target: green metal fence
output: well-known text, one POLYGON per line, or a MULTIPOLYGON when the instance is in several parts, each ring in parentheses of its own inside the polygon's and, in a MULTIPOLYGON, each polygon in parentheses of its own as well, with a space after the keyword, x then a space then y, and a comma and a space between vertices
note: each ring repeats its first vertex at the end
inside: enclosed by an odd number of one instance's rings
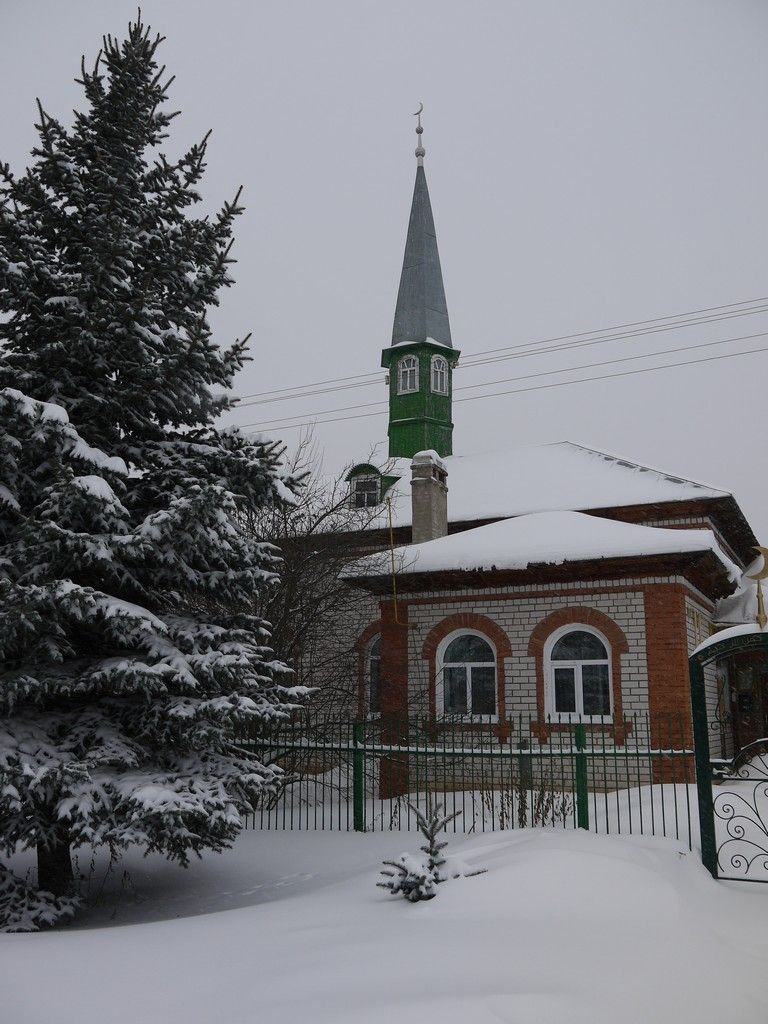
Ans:
POLYGON ((406 830, 416 827, 408 803, 421 808, 438 801, 450 812, 461 811, 450 827, 454 831, 491 831, 524 827, 579 828, 605 833, 671 836, 691 848, 695 776, 690 721, 682 716, 630 715, 617 724, 588 719, 537 719, 520 715, 503 720, 410 718, 389 715, 358 721, 305 711, 267 733, 238 735, 237 743, 267 763, 279 765, 284 773, 279 789, 265 796, 247 823, 251 828, 309 830, 406 830))

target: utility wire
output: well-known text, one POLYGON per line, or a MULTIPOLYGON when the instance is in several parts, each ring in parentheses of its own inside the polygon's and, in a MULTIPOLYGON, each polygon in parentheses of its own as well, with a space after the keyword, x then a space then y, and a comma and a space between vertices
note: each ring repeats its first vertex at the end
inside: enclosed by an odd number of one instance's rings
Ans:
MULTIPOLYGON (((622 331, 628 328, 698 316, 703 314, 768 302, 768 296, 738 302, 703 308, 682 313, 666 315, 646 320, 626 323, 604 328, 574 333, 526 343, 478 352, 475 356, 491 355, 499 352, 539 345, 546 345, 554 341, 565 341, 578 338, 585 338, 591 335, 622 331)), ((344 383, 349 381, 368 380, 373 384, 382 380, 381 372, 369 372, 344 377, 328 379, 307 384, 242 395, 234 400, 245 405, 245 400, 261 398, 272 395, 282 395, 328 384, 344 383)), ((759 310, 744 310, 735 315, 751 315, 759 310)), ((471 359, 460 365, 467 368, 475 363, 471 359)), ((670 329, 675 326, 683 325, 670 325, 670 329)))
MULTIPOLYGON (((461 391, 494 386, 501 384, 590 369, 664 355, 734 343, 768 336, 768 331, 752 334, 663 350, 606 360, 601 360, 593 363, 541 371, 517 376, 453 388, 454 393, 461 391)), ((387 406, 387 401, 357 404, 309 413, 300 413, 293 416, 287 416, 268 421, 260 421, 257 426, 272 426, 286 423, 301 416, 314 418, 320 416, 368 408, 387 406)))
MULTIPOLYGON (((469 396, 455 400, 457 402, 466 402, 505 396, 577 384, 604 380, 669 369, 679 367, 768 352, 768 347, 707 357, 694 360, 687 360, 659 366, 639 368, 616 373, 587 377, 569 381, 562 381, 536 385, 530 387, 515 389, 483 395, 469 396)), ((324 420, 310 420, 305 422, 289 424, 276 429, 290 429, 309 426, 321 425, 382 415, 383 410, 377 410, 373 412, 359 413, 350 416, 340 417, 324 420)), ((255 423, 251 424, 236 425, 241 429, 264 426, 264 424, 255 423)))
POLYGON ((465 366, 475 366, 492 364, 514 358, 518 358, 585 347, 612 341, 664 333, 678 329, 705 325, 747 316, 755 315, 768 311, 768 305, 741 312, 733 313, 712 317, 704 317, 678 323, 667 324, 650 329, 641 330, 611 335, 601 338, 583 341, 578 341, 531 351, 521 352, 468 362, 465 366))
POLYGON ((621 371, 614 374, 599 375, 570 381, 556 382, 525 388, 493 393, 489 395, 469 396, 456 400, 460 402, 474 401, 484 398, 491 398, 532 391, 548 389, 566 385, 604 380, 663 370, 672 368, 716 361, 767 352, 767 347, 734 353, 727 353, 722 355, 703 357, 699 359, 682 361, 675 363, 652 367, 639 368, 632 370, 621 371))
MULTIPOLYGON (((555 341, 562 341, 593 334, 619 331, 629 328, 642 326, 667 320, 687 318, 726 309, 730 309, 740 306, 748 306, 768 302, 768 296, 739 302, 704 308, 677 314, 673 314, 640 321, 626 323, 607 328, 554 337, 544 339, 532 344, 545 344, 555 341)), ((500 348, 482 351, 474 354, 476 357, 506 350, 507 345, 500 348)))
MULTIPOLYGON (((537 349, 533 351, 517 352, 488 359, 472 360, 459 364, 455 369, 462 369, 495 363, 512 359, 523 358, 603 344, 613 341, 668 332, 672 330, 708 324, 768 312, 768 305, 748 310, 715 317, 708 317, 662 326, 647 330, 627 332, 594 339, 537 349)), ((301 391, 291 394, 269 398, 259 398, 249 401, 238 400, 236 404, 238 408, 281 402, 323 394, 383 384, 383 377, 378 374, 376 380, 343 385, 339 387, 332 387, 301 391)), ((524 343, 525 347, 540 343, 524 343)))
POLYGON ((681 346, 669 349, 600 361, 588 364, 582 364, 578 366, 538 372, 489 382, 466 385, 454 389, 454 391, 461 391, 474 389, 556 374, 594 368, 607 365, 613 365, 646 358, 650 358, 660 355, 675 354, 681 352, 701 349, 768 336, 768 331, 731 338, 723 339, 710 342, 681 346))

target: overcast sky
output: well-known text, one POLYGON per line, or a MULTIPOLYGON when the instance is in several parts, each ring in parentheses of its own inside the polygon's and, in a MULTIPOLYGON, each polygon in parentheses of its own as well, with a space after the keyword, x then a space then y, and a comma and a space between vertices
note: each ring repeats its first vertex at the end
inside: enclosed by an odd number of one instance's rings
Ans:
MULTIPOLYGON (((243 395, 376 371, 390 335, 415 169, 413 112, 423 100, 427 173, 436 223, 454 343, 464 354, 767 296, 768 160, 768 4, 763 0, 548 0, 245 2, 230 0, 144 0, 144 18, 167 37, 161 54, 173 74, 172 105, 182 111, 166 149, 175 154, 212 127, 205 197, 216 204, 244 185, 247 210, 238 228, 236 283, 213 320, 222 343, 251 330, 253 361, 234 385, 243 395)), ((455 405, 455 453, 567 438, 733 491, 763 542, 768 544, 768 489, 762 419, 768 353, 455 405)), ((0 158, 20 171, 34 142, 34 97, 65 121, 82 96, 73 81, 81 53, 94 56, 104 32, 122 33, 136 5, 116 0, 0 0, 0 158)), ((768 313, 708 325, 457 371, 455 387, 768 331, 768 313)), ((386 414, 317 427, 329 469, 364 455, 386 437, 386 414)), ((228 419, 245 424, 386 399, 382 384, 242 409, 228 419)), ((506 385, 497 390, 768 346, 767 337, 506 385)), ((274 430, 292 444, 296 429, 274 430)))

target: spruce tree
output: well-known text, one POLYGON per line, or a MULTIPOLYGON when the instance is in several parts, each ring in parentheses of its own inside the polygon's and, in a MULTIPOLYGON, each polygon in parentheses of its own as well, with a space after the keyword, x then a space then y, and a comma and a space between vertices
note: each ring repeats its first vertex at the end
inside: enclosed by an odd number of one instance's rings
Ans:
POLYGON ((443 814, 443 805, 439 803, 433 806, 429 800, 426 812, 422 813, 416 806, 408 802, 407 807, 415 815, 417 826, 426 842, 419 848, 424 856, 402 853, 397 861, 384 861, 385 869, 381 873, 385 879, 376 884, 394 895, 400 894, 411 903, 431 899, 438 894, 436 886, 447 879, 444 869, 446 860, 442 852, 447 845, 447 841, 439 838, 449 824, 462 814, 460 810, 449 814, 443 814))
POLYGON ((233 222, 241 210, 237 197, 213 217, 192 216, 204 167, 207 138, 176 161, 159 152, 174 114, 166 109, 168 85, 155 57, 160 41, 138 19, 121 43, 108 36, 93 67, 80 73, 86 104, 68 129, 40 109, 33 163, 21 177, 0 166, 0 615, 0 849, 37 848, 40 888, 62 898, 73 890, 70 850, 80 844, 141 845, 184 864, 191 853, 222 849, 236 837, 245 814, 276 773, 233 745, 234 726, 282 717, 303 694, 270 650, 268 625, 248 612, 260 592, 277 584, 278 552, 244 533, 242 518, 254 509, 290 498, 293 481, 281 477, 279 446, 214 428, 215 418, 231 404, 225 393, 245 358, 246 339, 223 350, 214 343, 206 314, 229 284, 233 222))

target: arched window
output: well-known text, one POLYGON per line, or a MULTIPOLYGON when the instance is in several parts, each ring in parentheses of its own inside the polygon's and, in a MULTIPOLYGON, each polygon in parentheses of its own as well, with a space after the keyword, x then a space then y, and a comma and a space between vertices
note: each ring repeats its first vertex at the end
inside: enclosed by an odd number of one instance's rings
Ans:
POLYGON ((367 696, 367 709, 370 714, 377 714, 381 711, 380 704, 381 649, 381 636, 376 636, 370 645, 367 652, 365 669, 367 696))
POLYGON ((431 388, 434 393, 443 394, 448 394, 448 365, 447 360, 442 356, 436 355, 432 357, 431 366, 431 388))
POLYGON ((419 387, 418 361, 416 357, 408 355, 402 358, 398 364, 398 394, 403 394, 418 391, 419 387))
POLYGON ((602 635, 587 627, 570 625, 554 633, 547 644, 548 688, 547 700, 548 712, 555 716, 571 718, 583 716, 607 720, 612 715, 610 653, 609 644, 602 635))
POLYGON ((497 713, 496 698, 496 655, 491 643, 479 633, 465 631, 447 638, 442 646, 438 666, 438 708, 447 715, 495 717, 497 713))

